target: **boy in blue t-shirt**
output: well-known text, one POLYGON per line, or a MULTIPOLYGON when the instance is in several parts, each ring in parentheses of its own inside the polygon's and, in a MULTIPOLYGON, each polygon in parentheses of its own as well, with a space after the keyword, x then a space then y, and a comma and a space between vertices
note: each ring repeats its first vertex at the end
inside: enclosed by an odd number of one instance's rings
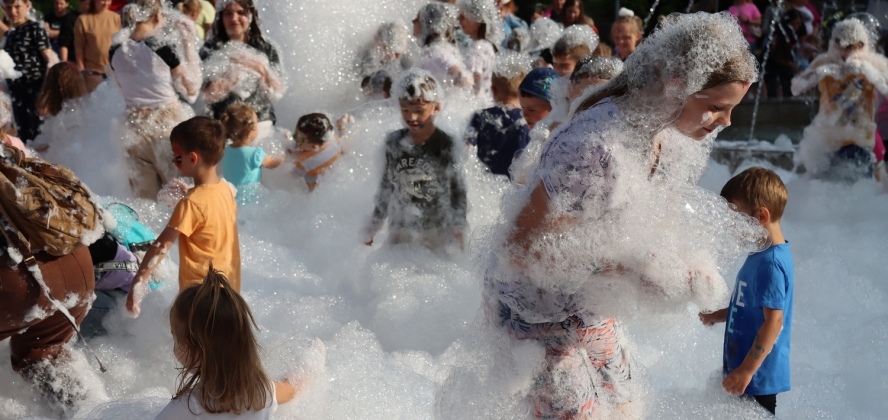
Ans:
POLYGON ((729 307, 709 314, 699 313, 704 326, 726 321, 723 362, 724 375, 723 388, 731 394, 750 396, 774 415, 776 408, 776 394, 791 390, 789 361, 794 283, 793 263, 788 242, 784 238, 780 228, 780 222, 788 197, 787 190, 777 174, 768 169, 753 167, 732 178, 722 189, 721 194, 737 210, 757 219, 770 234, 771 246, 766 250, 750 255, 739 272, 729 307))
POLYGON ((509 169, 513 160, 527 145, 529 141, 529 127, 522 114, 522 110, 519 98, 519 87, 529 70, 529 63, 526 69, 512 69, 500 63, 491 78, 491 90, 498 105, 477 112, 473 115, 465 137, 466 142, 477 147, 477 156, 489 169, 493 174, 510 176, 509 169))

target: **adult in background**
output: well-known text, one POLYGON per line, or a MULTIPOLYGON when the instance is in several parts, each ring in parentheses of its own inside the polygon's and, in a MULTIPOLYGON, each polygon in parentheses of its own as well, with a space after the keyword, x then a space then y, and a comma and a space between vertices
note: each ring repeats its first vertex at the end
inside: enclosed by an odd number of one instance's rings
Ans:
POLYGON ((285 90, 280 71, 280 58, 277 49, 263 37, 260 27, 258 13, 252 0, 224 0, 216 4, 217 15, 212 28, 213 34, 200 51, 200 56, 205 65, 207 81, 203 88, 205 99, 214 118, 219 119, 230 104, 243 103, 251 106, 256 112, 260 125, 273 125, 276 121, 273 103, 282 97, 285 90))
POLYGON ((105 74, 105 65, 109 64, 109 50, 112 44, 113 35, 121 29, 121 22, 120 15, 110 10, 111 0, 91 0, 88 12, 78 17, 74 27, 74 47, 77 67, 83 72, 88 91, 92 92, 101 82, 107 78, 105 74))
POLYGON ((566 28, 575 25, 586 25, 593 29, 597 33, 598 31, 592 19, 585 14, 582 0, 566 0, 564 4, 562 18, 560 22, 566 28))
POLYGON ((544 10, 536 10, 532 16, 531 21, 536 21, 538 18, 543 17, 549 18, 557 22, 561 21, 563 16, 565 0, 552 0, 552 6, 544 10))
POLYGON ((191 21, 184 17, 174 22, 173 26, 183 41, 179 48, 160 40, 158 35, 165 21, 161 0, 135 0, 122 10, 130 25, 120 33, 128 37, 112 47, 110 64, 125 101, 127 134, 125 142, 128 162, 130 184, 136 197, 155 199, 161 187, 177 175, 168 139, 172 128, 193 115, 192 109, 180 101, 180 96, 192 102, 196 99, 202 79, 196 49, 192 42, 187 41, 196 39, 196 31, 191 21))

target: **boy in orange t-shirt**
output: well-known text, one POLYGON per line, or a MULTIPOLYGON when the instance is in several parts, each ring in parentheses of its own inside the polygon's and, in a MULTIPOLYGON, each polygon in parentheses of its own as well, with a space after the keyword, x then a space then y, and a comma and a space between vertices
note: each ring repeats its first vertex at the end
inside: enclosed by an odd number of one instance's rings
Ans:
POLYGON ((192 284, 202 282, 211 260, 216 269, 224 273, 235 290, 240 292, 240 254, 236 219, 237 211, 234 192, 229 184, 218 176, 216 167, 223 156, 225 144, 225 130, 221 123, 208 117, 195 117, 181 123, 172 130, 170 137, 174 154, 174 162, 182 176, 194 178, 195 185, 176 206, 167 226, 147 252, 133 280, 133 286, 127 299, 127 309, 131 315, 138 316, 142 299, 147 292, 147 280, 168 252, 174 241, 179 238, 179 286, 181 290, 192 284))

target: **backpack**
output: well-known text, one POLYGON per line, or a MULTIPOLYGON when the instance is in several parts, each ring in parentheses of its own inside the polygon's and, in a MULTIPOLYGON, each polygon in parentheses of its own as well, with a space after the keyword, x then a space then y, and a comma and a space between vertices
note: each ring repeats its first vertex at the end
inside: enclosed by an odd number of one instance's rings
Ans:
POLYGON ((10 226, 4 226, 3 232, 5 236, 15 235, 17 240, 10 239, 10 243, 22 243, 33 253, 44 252, 54 256, 65 256, 83 244, 82 237, 98 236, 102 229, 100 211, 92 201, 90 192, 77 178, 70 169, 50 163, 38 158, 27 158, 23 152, 4 143, 0 152, 0 211, 10 226))

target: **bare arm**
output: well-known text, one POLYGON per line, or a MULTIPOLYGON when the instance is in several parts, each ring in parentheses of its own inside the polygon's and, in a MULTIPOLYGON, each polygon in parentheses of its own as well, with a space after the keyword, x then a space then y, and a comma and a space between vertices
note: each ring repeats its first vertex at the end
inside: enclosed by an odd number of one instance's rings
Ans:
POLYGON ((55 39, 59 36, 60 30, 55 30, 51 29, 49 24, 44 22, 45 28, 50 39, 55 39))
POLYGON ((189 78, 186 70, 185 70, 183 65, 181 65, 171 70, 173 78, 177 85, 182 87, 185 92, 179 92, 188 98, 196 97, 199 92, 199 85, 189 78))
POLYGON ((76 63, 79 69, 82 70, 84 69, 84 57, 83 53, 85 48, 86 41, 81 22, 79 18, 75 25, 74 30, 74 41, 75 57, 76 63))
POLYGON ((276 401, 278 404, 282 404, 291 401, 295 396, 299 389, 297 387, 286 381, 273 381, 275 387, 276 401))
POLYGON ((749 351, 743 362, 723 380, 723 387, 728 393, 737 395, 743 394, 754 375, 772 349, 783 327, 783 311, 769 308, 763 308, 765 319, 756 336, 752 347, 749 351))
POLYGON ((728 308, 724 308, 717 311, 711 313, 707 313, 699 312, 698 316, 702 323, 707 326, 711 326, 717 323, 721 323, 726 322, 728 313, 728 308))
POLYGON ((279 166, 284 162, 284 158, 283 157, 279 157, 275 158, 270 156, 266 156, 262 164, 262 167, 267 168, 275 168, 279 166))
POLYGON ((59 56, 61 61, 68 61, 68 48, 66 47, 60 47, 59 50, 59 56))
POLYGON ((147 292, 148 285, 147 284, 149 278, 169 251, 170 248, 179 235, 179 231, 168 226, 158 237, 146 253, 133 280, 132 286, 127 298, 127 310, 131 316, 138 317, 140 310, 140 305, 142 300, 147 292))

